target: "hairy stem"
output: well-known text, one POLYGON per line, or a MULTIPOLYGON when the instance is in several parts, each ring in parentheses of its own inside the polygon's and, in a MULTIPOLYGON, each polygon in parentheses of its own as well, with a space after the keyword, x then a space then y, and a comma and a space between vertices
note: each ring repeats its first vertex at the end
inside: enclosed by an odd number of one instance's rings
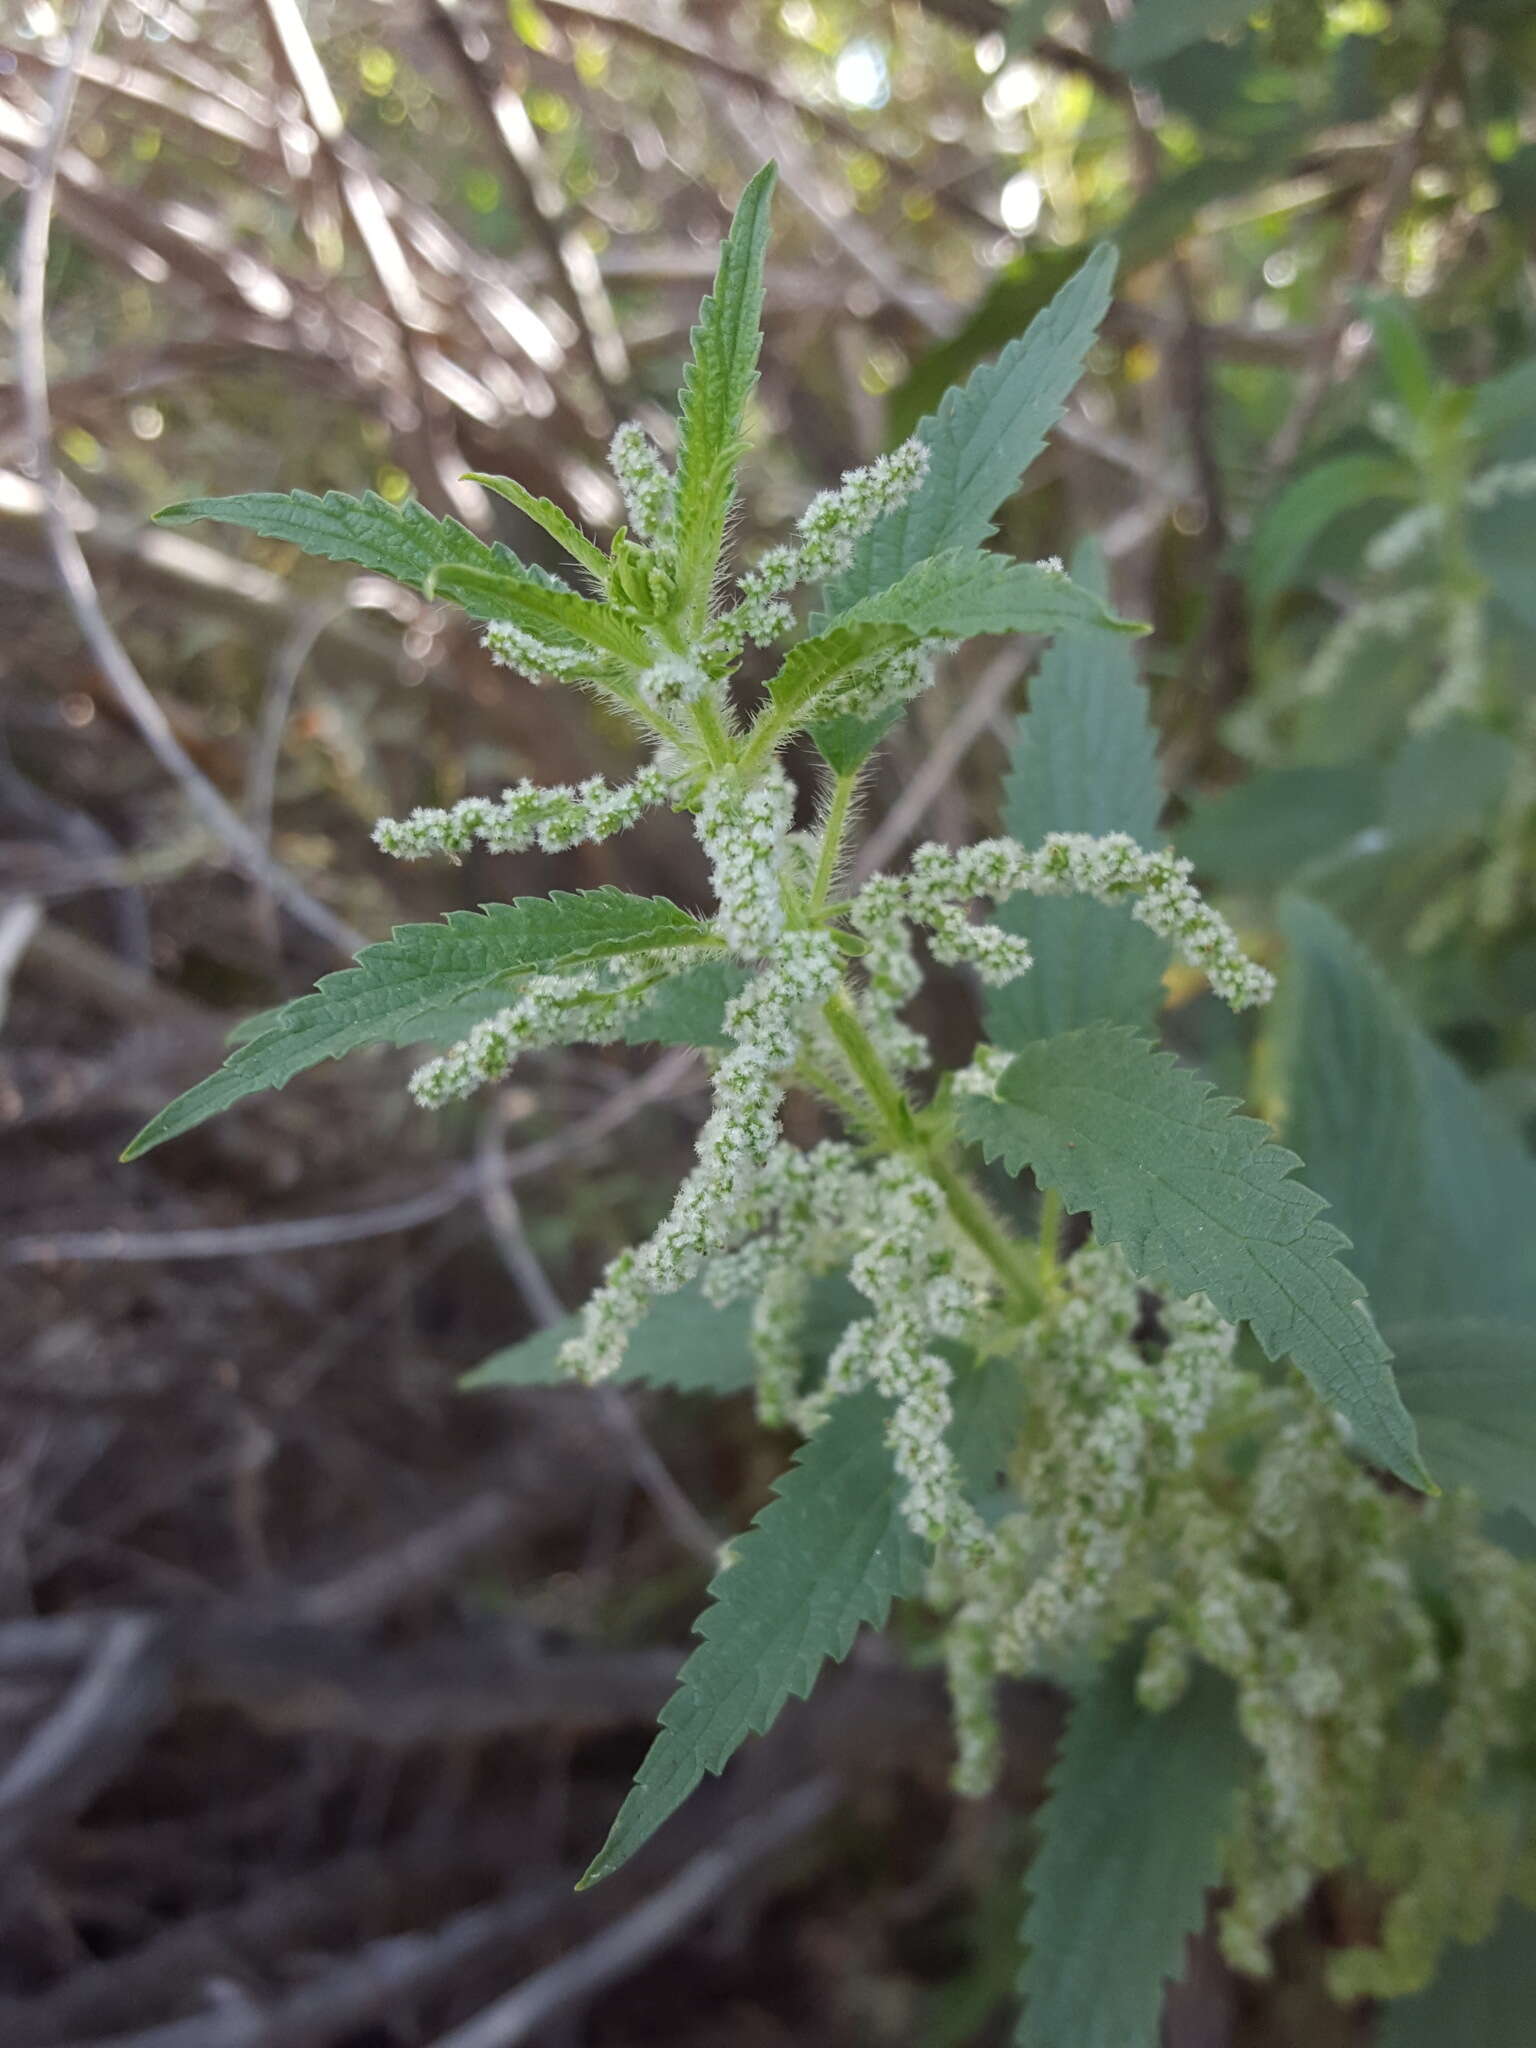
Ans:
POLYGON ((1027 1255, 1012 1240, 952 1158, 950 1148, 922 1127, 904 1091, 892 1076, 858 1016, 845 987, 840 987, 825 1005, 826 1020, 855 1077, 877 1111, 880 1129, 892 1149, 913 1157, 942 1192, 952 1220, 987 1259, 1014 1303, 1034 1309, 1040 1303, 1040 1292, 1027 1255))
POLYGON ((714 701, 706 695, 699 698, 692 707, 696 726, 711 767, 718 769, 730 762, 733 755, 732 745, 714 701))
POLYGON ((813 916, 819 914, 827 904, 848 822, 851 803, 858 778, 858 770, 852 770, 837 776, 824 824, 821 848, 809 908, 813 916))

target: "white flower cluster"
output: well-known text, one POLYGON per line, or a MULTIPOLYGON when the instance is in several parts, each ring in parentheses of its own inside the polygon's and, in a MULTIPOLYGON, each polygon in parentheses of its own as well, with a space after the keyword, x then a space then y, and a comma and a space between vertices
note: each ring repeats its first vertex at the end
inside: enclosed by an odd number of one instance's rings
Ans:
POLYGON ((963 1789, 985 1790, 996 1762, 994 1680, 1102 1655, 1138 1631, 1146 1642, 1137 1693, 1148 1712, 1173 1704, 1198 1660, 1229 1677, 1255 1764, 1227 1873, 1234 1894, 1220 1930, 1227 1956, 1244 1970, 1267 1971, 1267 1936, 1328 1870, 1362 1865, 1389 1895, 1381 1947, 1343 1952, 1332 1964, 1335 1991, 1346 1997, 1394 1995, 1420 1986, 1447 1938, 1481 1939, 1506 1888, 1536 1876, 1529 1855, 1522 1879, 1500 1776, 1522 1741, 1536 1678, 1536 1572, 1482 1535, 1480 1508, 1467 1496, 1425 1502, 1387 1491, 1350 1459, 1334 1417, 1298 1382, 1270 1386, 1235 1363, 1233 1333, 1202 1299, 1149 1305, 1118 1256, 1089 1249, 1060 1269, 1056 1297, 1024 1336, 1021 1359, 1027 1407, 1010 1476, 1021 1508, 998 1523, 982 1558, 940 1553, 931 1597, 951 1614, 947 1646, 963 1789))
POLYGON ((922 972, 914 953, 905 916, 898 914, 887 917, 872 916, 861 929, 868 948, 861 961, 866 983, 857 1000, 861 1019, 883 1061, 898 1075, 919 1071, 929 1063, 930 1050, 926 1039, 902 1019, 902 1011, 921 989, 922 972))
POLYGON ((733 951, 753 958, 767 954, 775 945, 785 925, 780 877, 784 846, 793 817, 794 791, 786 775, 776 767, 760 782, 746 789, 725 775, 716 776, 705 789, 694 824, 709 861, 717 900, 716 930, 733 951))
POLYGON ((912 1162, 894 1156, 879 1162, 874 1175, 876 1230, 850 1264, 850 1279, 872 1304, 872 1313, 849 1324, 828 1361, 823 1388, 801 1410, 802 1425, 814 1425, 833 1399, 870 1384, 893 1403, 886 1436, 897 1473, 905 1483, 904 1516, 914 1531, 932 1543, 951 1545, 966 1557, 985 1553, 986 1531, 966 1498, 947 1434, 953 1413, 949 1390, 954 1370, 933 1347, 937 1340, 964 1338, 970 1331, 987 1297, 986 1282, 973 1266, 967 1250, 952 1240, 942 1191, 912 1162))
POLYGON ((952 641, 933 639, 907 650, 874 658, 838 680, 835 689, 836 710, 840 713, 869 719, 904 703, 928 688, 934 680, 936 661, 956 644, 952 641))
POLYGON ((759 1419, 775 1428, 801 1417, 799 1401, 806 1360, 806 1318, 815 1276, 848 1263, 871 1229, 875 1182, 852 1145, 827 1141, 805 1151, 781 1142, 769 1157, 736 1221, 747 1241, 712 1258, 703 1275, 704 1293, 719 1307, 746 1295, 754 1298, 751 1335, 759 1419))
POLYGON ((468 798, 448 809, 421 807, 402 820, 383 818, 374 827, 373 840, 385 853, 410 861, 439 853, 457 859, 479 841, 491 852, 519 852, 536 845, 545 852, 561 851, 580 844, 604 840, 632 826, 645 811, 667 800, 665 774, 653 763, 641 769, 632 782, 614 788, 598 775, 575 785, 539 786, 526 779, 502 792, 500 799, 468 798))
POLYGON ((840 955, 832 940, 820 932, 784 931, 774 946, 772 962, 726 1007, 725 1032, 732 1045, 714 1073, 714 1105, 698 1139, 696 1164, 680 1188, 669 1214, 647 1242, 618 1255, 585 1308, 580 1334, 565 1345, 561 1356, 564 1369, 591 1382, 607 1378, 621 1366, 630 1336, 654 1296, 676 1292, 694 1277, 712 1254, 729 1248, 740 1232, 742 1213, 778 1139, 777 1119, 786 1073, 800 1054, 807 1014, 827 998, 840 978, 840 955))
POLYGON ((1445 616, 1441 644, 1442 663, 1440 676, 1434 687, 1414 706, 1408 723, 1416 731, 1429 731, 1456 714, 1475 712, 1481 707, 1489 677, 1483 603, 1475 594, 1454 599, 1445 616))
POLYGON ((520 1053, 533 1049, 578 1043, 601 1044, 619 1037, 624 1020, 650 993, 645 987, 632 994, 596 970, 561 976, 531 976, 521 984, 516 1000, 481 1022, 447 1052, 417 1068, 408 1085, 413 1098, 423 1108, 436 1109, 506 1075, 520 1053))
POLYGON ((654 542, 664 533, 671 520, 673 504, 673 483, 659 450, 645 429, 636 421, 622 423, 613 434, 609 450, 609 464, 624 498, 631 531, 643 541, 654 542))
POLYGON ((796 524, 794 541, 769 549, 739 580, 741 599, 731 616, 742 636, 764 645, 781 636, 794 622, 787 594, 801 583, 829 581, 849 566, 857 541, 884 516, 904 503, 917 491, 927 474, 930 459, 928 447, 914 437, 867 467, 846 473, 837 489, 816 494, 796 524))
POLYGON ((593 657, 590 650, 548 641, 508 621, 496 621, 487 625, 482 636, 482 643, 498 665, 508 667, 535 683, 547 675, 566 680, 581 680, 592 665, 593 657))
POLYGON ((704 667, 693 656, 666 651, 636 677, 636 688, 642 700, 659 712, 667 713, 697 701, 709 691, 710 679, 704 667))
POLYGON ((1378 574, 1390 574, 1402 568, 1441 535, 1445 526, 1445 512, 1443 506, 1432 502, 1414 506, 1384 527, 1370 542, 1365 550, 1364 561, 1367 568, 1378 574))
POLYGON ((1026 970, 1032 959, 1026 941, 992 924, 972 924, 966 912, 972 899, 1000 900, 1022 891, 1040 895, 1085 894, 1109 904, 1129 902, 1134 916, 1172 944, 1183 961, 1204 971, 1216 991, 1237 1010, 1270 998, 1274 977, 1245 957, 1228 922, 1206 904, 1190 881, 1192 863, 1168 852, 1144 850, 1124 834, 1053 833, 1034 851, 1005 838, 982 841, 960 850, 930 843, 916 850, 906 876, 875 876, 856 897, 849 913, 858 931, 884 945, 898 920, 919 924, 932 931, 934 956, 950 963, 971 962, 987 982, 1003 982, 1026 970))
POLYGON ((1536 494, 1536 460, 1527 459, 1517 462, 1492 465, 1471 481, 1465 493, 1465 504, 1477 510, 1490 509, 1509 499, 1536 494))
POLYGON ((1024 1508, 1000 1522, 981 1561, 958 1577, 941 1565, 939 1583, 957 1607, 953 1679, 965 1687, 956 1704, 963 1790, 982 1790, 981 1761, 996 1754, 989 1728, 991 1680, 999 1673, 1024 1674, 1114 1628, 1118 1606, 1138 1595, 1135 1557, 1153 1478, 1187 1470, 1216 1401, 1232 1387, 1235 1334, 1202 1299, 1180 1304, 1165 1318, 1166 1347, 1154 1368, 1133 1339, 1142 1313, 1136 1284, 1118 1253, 1089 1249, 1070 1263, 1065 1291, 1021 1338, 1020 1361, 1031 1401, 1016 1486, 1024 1508))

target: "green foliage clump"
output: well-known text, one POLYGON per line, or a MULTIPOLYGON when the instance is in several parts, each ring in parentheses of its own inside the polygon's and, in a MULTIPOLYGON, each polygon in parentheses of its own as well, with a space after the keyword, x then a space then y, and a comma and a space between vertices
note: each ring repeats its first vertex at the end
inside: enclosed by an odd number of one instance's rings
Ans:
MULTIPOLYGON (((1409 1369, 1401 1390, 1344 1238, 1288 1150, 1150 1041, 1167 954, 1237 1010, 1265 1003, 1274 982, 1155 834, 1161 794, 1141 693, 1092 568, 1011 561, 989 545, 994 520, 1075 383, 1108 301, 1113 260, 1094 255, 1026 331, 879 461, 811 501, 790 538, 734 576, 727 540, 757 363, 772 170, 748 185, 693 337, 672 469, 639 429, 620 430, 611 458, 631 519, 604 550, 556 506, 503 479, 484 479, 568 550, 573 581, 550 576, 409 505, 264 494, 182 506, 362 564, 467 610, 507 667, 584 687, 627 720, 648 751, 630 783, 517 788, 379 824, 378 844, 404 859, 606 840, 663 806, 690 816, 714 885, 708 913, 611 889, 522 900, 399 930, 239 1043, 223 1070, 160 1113, 133 1152, 368 1042, 434 1048, 412 1087, 431 1106, 499 1081, 526 1049, 588 1042, 695 1042, 712 1058, 713 1101, 692 1168, 656 1231, 616 1255, 578 1319, 489 1363, 479 1383, 621 1376, 726 1392, 751 1375, 762 1420, 806 1437, 776 1499, 731 1549, 655 1744, 588 1880, 604 1876, 897 1600, 927 1602, 947 1645, 965 1789, 990 1781, 996 1676, 1048 1671, 1080 1688, 1034 1878, 1022 2041, 1145 2042, 1210 1884, 1231 1884, 1223 1939, 1242 1968, 1264 1969, 1267 1935, 1321 1872, 1363 1869, 1387 1894, 1382 1945, 1337 1959, 1341 1994, 1416 1989, 1445 1941, 1487 1932, 1506 1893, 1530 1894, 1524 1742, 1536 1665, 1536 1573, 1485 1532, 1482 1506, 1532 1508, 1497 1421, 1529 1384, 1531 1309, 1514 1299, 1498 1346, 1440 1330, 1402 1297, 1409 1369), (847 844, 865 764, 953 641, 1003 633, 1055 637, 1014 762, 1005 837, 920 848, 901 872, 848 881, 847 844), (909 1014, 923 980, 913 937, 987 986, 991 1039, 966 1068, 927 1086, 934 1055, 909 1014), (974 1175, 967 1143, 1041 1190, 1038 1230, 1016 1230, 974 1175), (779 1125, 791 1088, 817 1099, 839 1133, 804 1150, 779 1125), (1056 1256, 1061 1209, 1087 1211, 1097 1243, 1068 1261, 1056 1256), (787 752, 808 742, 822 786, 806 825, 787 752), (737 684, 746 650, 785 642, 755 703, 737 684), (1413 1391, 1434 1466, 1460 1490, 1429 1498, 1413 1391), (821 609, 797 636, 796 593, 811 583, 821 609), (1244 1324, 1278 1372, 1239 1349, 1244 1324)), ((1303 999, 1333 976, 1414 1081, 1408 1152, 1443 1149, 1456 1086, 1317 909, 1293 927, 1303 999)), ((1373 1113, 1321 1014, 1297 1022, 1293 1128, 1338 1084, 1346 1120, 1373 1113)), ((1487 1138, 1508 1213, 1536 1214, 1526 1177, 1487 1138)), ((1369 1251, 1372 1225, 1338 1171, 1327 1191, 1369 1251)), ((1397 1249, 1420 1259, 1428 1216, 1412 1210, 1397 1249)))

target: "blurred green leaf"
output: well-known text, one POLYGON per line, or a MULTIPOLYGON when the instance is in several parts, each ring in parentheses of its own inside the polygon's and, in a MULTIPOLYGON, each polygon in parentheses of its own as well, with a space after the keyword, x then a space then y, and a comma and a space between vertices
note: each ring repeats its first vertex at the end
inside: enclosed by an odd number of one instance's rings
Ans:
POLYGON ((1443 1051, 1421 1031, 1387 980, 1326 909, 1299 896, 1282 907, 1281 923, 1289 949, 1285 1012, 1287 1135, 1306 1159, 1308 1175, 1354 1243, 1353 1259, 1385 1324, 1460 1316, 1536 1323, 1536 1167, 1516 1135, 1443 1051))
POLYGON ((1393 1348, 1399 1389, 1417 1424, 1426 1459, 1442 1484, 1470 1486, 1493 1511, 1516 1508, 1536 1524, 1536 1325, 1468 1320, 1435 1320, 1389 1325, 1386 1335, 1393 1348))
POLYGON ((1255 9, 1253 0, 1138 0, 1133 10, 1116 28, 1110 44, 1112 60, 1122 69, 1136 73, 1208 36, 1225 33, 1243 26, 1255 9))
POLYGON ((1381 2021, 1380 2048, 1510 2048, 1530 2034, 1532 2013, 1536 2011, 1536 1913, 1513 1901, 1506 1903, 1492 1937, 1473 1947, 1453 1945, 1442 1960, 1430 1988, 1416 1996, 1388 2002, 1381 2021))
POLYGON ((1042 1844, 1026 1876, 1031 1897, 1022 1932, 1029 1952, 1018 1982, 1025 2007, 1014 2039, 1018 2048, 1158 2048, 1160 2017, 1168 1985, 1185 1975, 1188 1939, 1202 1930, 1208 1892, 1220 1882, 1226 1845, 1236 1826, 1238 1798, 1253 1762, 1237 1726, 1234 1695, 1226 1680, 1202 1665, 1177 1703, 1156 1715, 1139 1707, 1134 1692, 1141 1652, 1133 1646, 1119 1653, 1073 1707, 1038 1825, 1042 1844))
MULTIPOLYGON (((1047 651, 1030 686, 1029 711, 1019 719, 1003 805, 1003 828, 1022 844, 1035 845, 1052 831, 1125 832, 1145 847, 1156 843, 1162 793, 1147 699, 1128 646, 1103 634, 1070 634, 1059 637, 1047 651)), ((1081 898, 1035 899, 1016 897, 999 906, 997 922, 1029 938, 1036 962, 1027 974, 986 994, 987 1032, 995 1043, 1010 1048, 1099 1020, 1149 1026, 1159 1007, 1167 947, 1151 931, 1108 906, 1081 898)), ((1088 551, 1073 566, 1085 586, 1103 591, 1102 564, 1088 551)))

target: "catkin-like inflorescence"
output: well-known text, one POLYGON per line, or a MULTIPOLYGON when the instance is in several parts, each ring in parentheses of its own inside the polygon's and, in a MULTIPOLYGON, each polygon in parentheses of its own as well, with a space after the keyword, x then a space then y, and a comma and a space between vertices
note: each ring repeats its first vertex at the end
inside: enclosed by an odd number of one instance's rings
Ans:
POLYGON ((927 1040, 903 1020, 902 1011, 921 989, 922 973, 913 949, 908 922, 899 912, 890 916, 872 915, 860 928, 868 946, 861 963, 866 982, 857 1000, 861 1019, 880 1056, 895 1073, 904 1074, 922 1069, 930 1062, 927 1040))
POLYGON ((838 680, 834 690, 837 713, 870 719, 898 707, 930 687, 934 679, 937 660, 957 643, 934 638, 913 648, 873 658, 838 680))
POLYGON ((1364 557, 1366 567, 1377 574, 1390 574, 1402 568, 1443 533, 1446 522, 1445 507, 1430 503, 1413 507, 1383 528, 1368 544, 1364 557))
POLYGON ((695 827, 710 863, 712 880, 718 902, 715 929, 734 952, 758 958, 772 950, 785 925, 780 879, 784 844, 793 818, 794 791, 787 777, 776 767, 760 782, 747 789, 721 774, 704 790, 695 827))
POLYGON ((536 683, 547 675, 566 680, 581 680, 592 665, 593 657, 589 650, 550 642, 510 622, 496 621, 486 626, 482 638, 484 646, 498 665, 510 668, 536 683))
POLYGON ((653 1297, 678 1291, 698 1273, 708 1258, 740 1241, 754 1186, 775 1148, 786 1073, 799 1055, 808 1014, 827 998, 839 979, 840 954, 826 934, 787 930, 774 945, 772 961, 726 1006, 725 1031, 731 1046, 714 1074, 714 1107, 699 1136, 696 1165, 681 1185, 670 1212, 648 1241, 619 1255, 586 1306, 580 1333, 562 1349, 562 1363, 568 1371, 591 1382, 607 1378, 621 1366, 630 1336, 653 1297))
POLYGON ((596 970, 562 976, 533 976, 523 983, 516 1000, 481 1022, 447 1052, 419 1067, 410 1079, 410 1092, 420 1107, 434 1109, 471 1094, 482 1085, 504 1078, 521 1052, 559 1045, 609 1042, 620 1035, 625 1018, 644 1000, 645 990, 632 995, 596 970))
POLYGON ((1031 958, 1024 940, 993 925, 971 923, 966 910, 973 899, 998 901, 1021 891, 1041 895, 1084 894, 1110 904, 1129 902, 1133 915, 1171 943, 1181 958, 1204 972, 1217 992, 1237 1010, 1270 998, 1274 978, 1244 955, 1228 922, 1206 904, 1191 882, 1192 863, 1168 852, 1144 850, 1124 834, 1055 833, 1032 851, 1005 837, 980 842, 959 850, 931 843, 918 849, 905 876, 876 876, 856 898, 850 914, 857 929, 874 937, 900 918, 931 930, 935 955, 946 962, 972 962, 986 981, 1003 982, 1026 970, 1031 958))
POLYGON ((671 521, 673 502, 673 485, 662 456, 646 430, 637 422, 631 421, 619 425, 610 442, 609 463, 624 498, 630 527, 642 541, 653 542, 663 534, 671 521))
POLYGON ((906 1159, 887 1158, 874 1171, 874 1224, 849 1269, 849 1278, 871 1303, 871 1314, 849 1325, 830 1357, 822 1390, 800 1407, 801 1423, 814 1427, 833 1399, 870 1384, 893 1403, 887 1436, 896 1470, 905 1485, 903 1513, 911 1528, 930 1542, 954 1546, 967 1554, 985 1549, 985 1530, 967 1500, 947 1432, 954 1412, 949 1391, 954 1370, 933 1345, 967 1336, 987 1297, 986 1286, 951 1235, 943 1194, 928 1176, 906 1159))
POLYGON ((1148 1304, 1119 1253, 1089 1249, 1068 1262, 1042 1315, 1023 1333, 1017 1357, 1026 1407, 1011 1471, 1020 1509, 995 1524, 981 1553, 940 1553, 929 1595, 949 1615, 947 1653, 957 1726, 957 1784, 985 1791, 996 1760, 993 1682, 1098 1657, 1138 1633, 1146 1643, 1136 1691, 1147 1712, 1169 1708, 1201 1662, 1229 1679, 1253 1763, 1226 1872, 1233 1896, 1220 1924, 1224 1950, 1238 1968, 1266 1973, 1268 1934, 1330 1869, 1363 1867, 1389 1895, 1380 1945, 1339 1953, 1329 1970, 1338 1996, 1389 1996, 1420 1988, 1446 1939, 1480 1940, 1520 1871, 1501 1786, 1528 1717, 1536 1670, 1536 1573, 1487 1538, 1470 1495, 1426 1502, 1386 1492, 1350 1459, 1335 1417, 1298 1383, 1270 1386, 1237 1363, 1234 1332, 1201 1297, 1148 1304), (1447 1601, 1458 1616, 1454 1634, 1440 1626, 1447 1601))
POLYGON ((802 583, 831 581, 850 565, 857 541, 885 515, 909 500, 925 479, 930 459, 928 447, 914 437, 867 467, 848 472, 835 490, 818 493, 798 520, 793 542, 771 548, 740 579, 740 602, 731 616, 743 637, 764 644, 778 638, 793 622, 787 594, 802 583))
POLYGON ((645 811, 667 800, 667 780, 659 768, 648 764, 630 783, 613 788, 597 775, 577 785, 538 786, 527 779, 503 791, 500 799, 468 798, 449 808, 419 808, 403 820, 382 818, 374 828, 374 841, 384 852, 409 861, 440 853, 457 859, 478 841, 492 852, 519 852, 536 845, 545 852, 561 851, 580 844, 604 840, 632 826, 645 811))
POLYGON ((702 664, 690 655, 666 651, 636 677, 636 688, 641 698, 654 709, 665 714, 698 701, 709 691, 710 679, 702 664))
POLYGON ((706 1296, 719 1307, 744 1296, 753 1296, 751 1333, 759 1417, 767 1426, 781 1427, 795 1418, 805 1364, 806 1317, 815 1276, 847 1264, 869 1235, 877 1202, 876 1181, 852 1145, 827 1141, 803 1151, 781 1141, 773 1150, 738 1214, 738 1229, 753 1233, 744 1244, 711 1257, 701 1280, 706 1296))
POLYGON ((1351 609, 1326 636, 1302 674, 1299 687, 1302 696, 1327 696, 1342 683, 1363 650, 1374 641, 1405 641, 1436 615, 1440 594, 1430 587, 1367 600, 1351 609))
POLYGON ((1409 722, 1414 731, 1429 731, 1453 716, 1479 710, 1489 681, 1483 601, 1476 595, 1466 595, 1451 602, 1443 624, 1441 673, 1433 689, 1413 707, 1409 722))

